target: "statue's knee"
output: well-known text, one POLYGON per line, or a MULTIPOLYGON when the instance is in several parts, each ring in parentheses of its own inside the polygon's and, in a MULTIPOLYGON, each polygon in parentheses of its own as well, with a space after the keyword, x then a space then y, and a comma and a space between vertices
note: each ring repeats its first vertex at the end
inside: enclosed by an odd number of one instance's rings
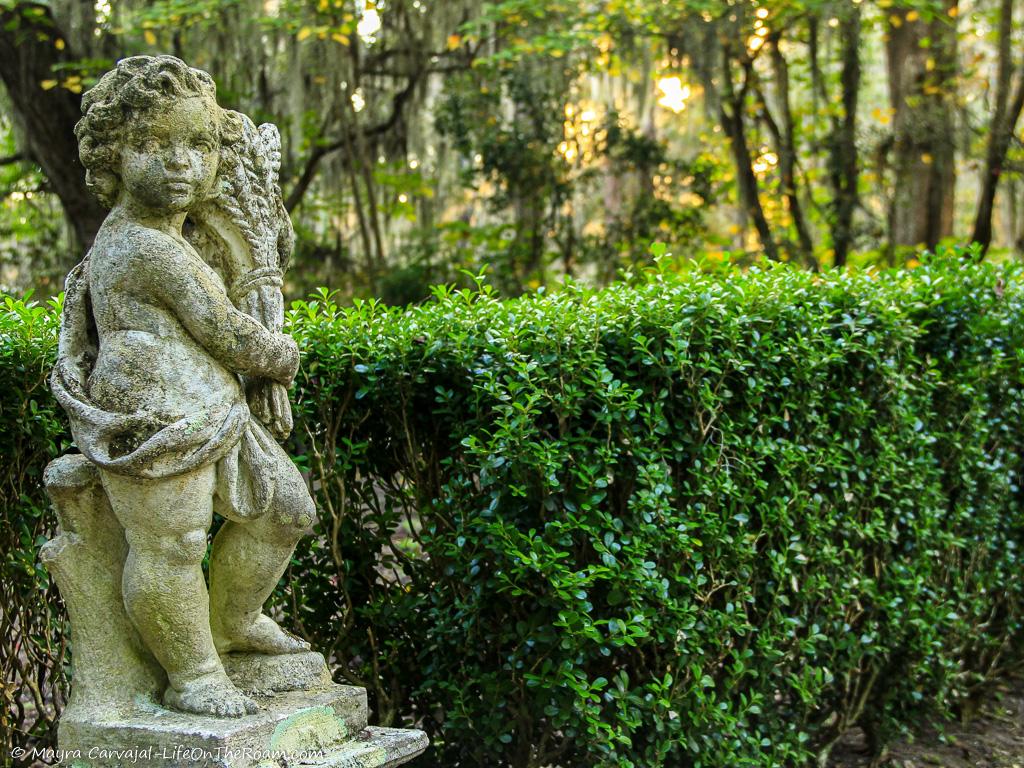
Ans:
POLYGON ((290 535, 301 536, 311 529, 316 520, 316 510, 312 499, 303 486, 301 493, 291 493, 278 498, 274 508, 274 522, 278 525, 287 530, 290 535))
POLYGON ((312 499, 308 494, 304 494, 298 501, 294 507, 290 519, 290 525, 300 536, 310 531, 315 523, 317 518, 315 506, 312 499))

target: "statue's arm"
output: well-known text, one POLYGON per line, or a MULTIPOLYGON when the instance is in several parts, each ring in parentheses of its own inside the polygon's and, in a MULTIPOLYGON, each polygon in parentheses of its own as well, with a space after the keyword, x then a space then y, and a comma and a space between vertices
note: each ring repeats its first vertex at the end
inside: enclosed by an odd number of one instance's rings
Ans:
POLYGON ((144 276, 163 305, 170 310, 192 336, 220 363, 234 372, 250 376, 268 378, 286 385, 294 378, 299 362, 297 345, 289 336, 269 330, 251 317, 235 308, 220 285, 180 247, 159 245, 143 249, 149 252, 142 254, 144 276))

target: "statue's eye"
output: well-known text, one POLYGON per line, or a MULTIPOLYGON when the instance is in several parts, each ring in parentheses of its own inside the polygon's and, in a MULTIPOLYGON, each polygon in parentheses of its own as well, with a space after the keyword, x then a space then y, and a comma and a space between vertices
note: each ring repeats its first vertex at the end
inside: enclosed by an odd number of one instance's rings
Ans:
POLYGON ((133 147, 138 151, 155 151, 160 149, 161 143, 157 138, 151 135, 145 135, 134 138, 133 147))

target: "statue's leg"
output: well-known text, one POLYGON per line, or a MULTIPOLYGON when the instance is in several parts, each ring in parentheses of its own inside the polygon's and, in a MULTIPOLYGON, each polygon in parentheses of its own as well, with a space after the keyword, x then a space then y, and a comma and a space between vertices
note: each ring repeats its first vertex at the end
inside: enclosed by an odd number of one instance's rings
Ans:
POLYGON ((315 519, 315 507, 301 475, 282 450, 275 495, 267 512, 258 519, 246 521, 226 521, 215 538, 210 561, 210 620, 217 649, 222 653, 235 651, 271 654, 293 653, 309 650, 309 644, 285 631, 262 612, 263 606, 284 572, 299 539, 308 532, 315 519))
POLYGON ((237 690, 227 677, 216 651, 209 623, 209 601, 201 565, 207 546, 207 534, 211 523, 215 468, 211 466, 165 480, 146 480, 101 472, 102 482, 114 512, 125 531, 128 548, 123 574, 123 597, 128 614, 145 643, 167 673, 169 685, 164 695, 164 703, 176 709, 203 714, 234 717, 257 711, 257 704, 237 690))

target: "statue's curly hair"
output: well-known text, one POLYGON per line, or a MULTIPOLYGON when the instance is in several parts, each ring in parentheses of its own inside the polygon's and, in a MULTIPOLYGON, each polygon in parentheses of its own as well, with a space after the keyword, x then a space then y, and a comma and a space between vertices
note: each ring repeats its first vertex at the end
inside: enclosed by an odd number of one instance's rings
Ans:
MULTIPOLYGON (((118 173, 120 148, 126 133, 139 115, 165 105, 171 100, 193 97, 205 97, 216 103, 216 85, 208 73, 190 67, 178 58, 168 55, 136 56, 123 59, 82 97, 83 118, 76 124, 75 133, 79 142, 79 155, 86 172, 86 184, 104 205, 113 206, 119 194, 120 180, 118 173)), ((237 114, 221 109, 220 130, 222 144, 231 143, 239 138, 241 130, 237 114)))

